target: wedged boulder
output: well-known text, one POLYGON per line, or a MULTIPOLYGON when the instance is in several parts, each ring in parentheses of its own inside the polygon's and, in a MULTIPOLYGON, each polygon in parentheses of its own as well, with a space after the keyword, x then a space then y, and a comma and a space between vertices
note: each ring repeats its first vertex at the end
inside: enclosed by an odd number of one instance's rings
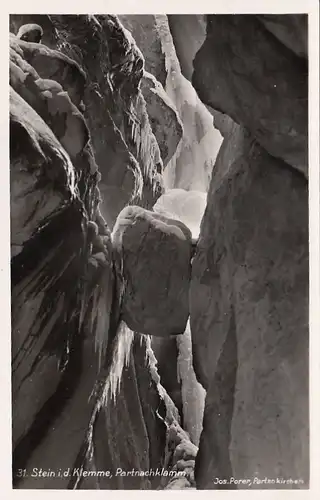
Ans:
POLYGON ((192 265, 192 277, 190 293, 190 315, 194 366, 198 379, 207 390, 202 433, 196 463, 196 482, 199 489, 246 488, 244 484, 228 484, 230 478, 279 478, 301 480, 298 484, 252 484, 256 488, 307 488, 309 475, 308 418, 308 197, 307 182, 303 175, 271 156, 259 146, 241 126, 234 124, 219 153, 208 196, 208 203, 202 224, 199 242, 192 265), (213 481, 216 476, 227 483, 218 485, 213 481))
POLYGON ((141 84, 141 90, 146 101, 148 114, 152 130, 157 140, 160 150, 164 168, 176 151, 183 134, 183 127, 180 118, 174 105, 169 98, 163 87, 152 74, 145 72, 141 84))
POLYGON ((248 128, 257 141, 273 156, 280 158, 308 177, 308 108, 307 104, 308 92, 308 75, 307 62, 299 57, 263 26, 258 18, 253 15, 208 15, 207 32, 206 40, 198 52, 193 63, 195 69, 192 80, 194 86, 203 102, 228 115, 234 120, 248 128))
POLYGON ((113 245, 117 254, 117 260, 123 275, 122 317, 131 329, 138 332, 158 336, 165 336, 184 333, 189 313, 188 297, 191 266, 190 262, 192 253, 191 234, 188 228, 181 222, 135 206, 128 206, 119 215, 112 234, 113 245))

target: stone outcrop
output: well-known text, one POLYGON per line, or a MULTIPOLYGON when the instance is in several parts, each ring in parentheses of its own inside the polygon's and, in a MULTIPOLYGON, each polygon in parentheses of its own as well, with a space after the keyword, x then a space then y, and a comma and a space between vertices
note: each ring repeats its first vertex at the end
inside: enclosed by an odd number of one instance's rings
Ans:
MULTIPOLYGON (((40 466, 45 470, 60 470, 69 474, 47 477, 25 477, 20 484, 21 488, 71 489, 157 489, 166 478, 158 474, 143 475, 143 471, 160 470, 165 465, 168 427, 173 424, 180 430, 178 413, 170 399, 160 384, 157 376, 156 361, 150 349, 150 338, 137 336, 122 323, 119 328, 113 346, 113 362, 109 368, 107 381, 93 370, 83 373, 78 391, 68 402, 64 411, 55 422, 55 428, 49 431, 28 462, 29 470, 40 466), (94 471, 109 471, 110 475, 94 475, 94 471), (90 399, 87 405, 83 405, 83 391, 90 399), (76 421, 77 426, 72 426, 72 421, 76 421)), ((89 348, 84 358, 88 362, 94 360, 89 348)), ((191 446, 190 439, 186 435, 185 446, 191 446)), ((174 471, 170 477, 175 477, 174 471)), ((88 342, 85 347, 90 347, 88 342)))
MULTIPOLYGON (((127 203, 135 203, 150 208, 163 191, 161 175, 163 165, 160 150, 148 119, 145 101, 139 87, 143 72, 144 61, 138 48, 128 31, 123 28, 116 16, 105 16, 37 16, 36 21, 46 27, 46 32, 42 40, 52 48, 59 49, 60 59, 67 56, 73 60, 75 65, 80 66, 83 73, 90 76, 86 85, 82 84, 82 100, 81 107, 92 136, 92 144, 101 176, 100 189, 102 197, 100 211, 111 228, 118 214, 127 203)), ((52 74, 47 76, 59 82, 62 72, 53 66, 52 74)), ((48 50, 42 45, 37 44, 38 50, 48 50)), ((71 98, 76 105, 81 104, 70 94, 71 98)), ((75 89, 76 85, 72 82, 71 88, 75 89)), ((82 81, 77 75, 76 82, 82 81)))
POLYGON ((77 87, 77 82, 85 79, 83 71, 71 59, 56 51, 51 50, 44 46, 34 43, 18 42, 17 37, 11 36, 10 59, 10 84, 24 99, 46 122, 71 158, 75 159, 83 151, 89 140, 89 132, 84 118, 74 103, 79 104, 82 89, 77 87), (56 73, 61 76, 53 81, 56 73), (41 78, 35 68, 41 72, 41 78), (61 78, 64 74, 65 81, 61 78), (64 89, 61 84, 64 83, 64 89))
MULTIPOLYGON (((35 457, 34 452, 50 434, 56 445, 60 442, 54 430, 59 417, 64 419, 65 431, 59 436, 62 440, 72 434, 75 442, 88 423, 89 409, 87 401, 98 373, 100 360, 105 357, 114 292, 114 283, 110 234, 99 214, 98 172, 91 146, 90 134, 84 118, 76 105, 81 101, 85 75, 77 63, 68 57, 43 45, 18 39, 12 35, 10 41, 10 149, 11 199, 12 353, 13 445, 13 480, 15 485, 19 482, 18 469, 27 467, 35 457), (87 363, 88 371, 82 370, 82 362, 87 363), (78 416, 72 421, 72 410, 78 416), (98 314, 101 307, 106 314, 98 314)), ((46 453, 42 453, 35 466, 46 463, 46 453)), ((72 445, 65 455, 66 462, 76 450, 72 445)))
POLYGON ((144 99, 139 87, 143 72, 143 58, 129 32, 124 29, 115 16, 97 16, 88 20, 88 16, 58 16, 54 21, 55 28, 67 34, 61 40, 59 46, 76 59, 78 53, 72 49, 75 43, 82 56, 82 65, 87 73, 91 75, 93 79, 87 87, 84 99, 85 113, 93 138, 93 144, 102 177, 100 187, 103 199, 101 210, 111 228, 119 212, 129 202, 151 208, 154 202, 162 192, 162 183, 161 179, 162 165, 160 151, 149 122, 144 99), (105 62, 101 65, 96 62, 100 60, 105 62))
POLYGON ((148 73, 152 74, 161 85, 165 88, 167 77, 166 57, 161 36, 161 26, 158 15, 118 15, 119 19, 126 29, 130 31, 133 37, 144 56, 145 62, 145 68, 148 73))
MULTIPOLYGON (((184 29, 183 16, 169 16, 169 23, 183 72, 193 83, 201 99, 214 116, 214 123, 224 137, 213 171, 199 241, 192 265, 190 308, 194 366, 198 379, 207 391, 202 432, 195 470, 197 487, 201 489, 266 488, 307 488, 309 479, 308 390, 308 239, 307 90, 307 16, 249 15, 208 15, 205 41, 195 56, 196 41, 189 46, 190 33, 184 29), (230 481, 231 476, 236 479, 251 478, 252 485, 230 481), (270 479, 270 483, 258 482, 266 477, 270 479)), ((195 26, 195 39, 202 37, 196 15, 187 21, 195 26)))
POLYGON ((139 207, 131 206, 125 208, 119 215, 112 234, 112 240, 119 268, 123 277, 121 308, 121 316, 128 326, 136 332, 164 337, 183 333, 186 327, 189 311, 189 303, 188 298, 192 251, 191 232, 182 222, 139 207))
POLYGON ((172 14, 167 16, 170 30, 174 43, 175 50, 178 58, 183 76, 191 82, 193 71, 193 60, 196 54, 200 49, 206 38, 206 15, 194 15, 172 14), (189 36, 191 32, 193 36, 189 36))
POLYGON ((240 15, 221 15, 217 16, 208 16, 207 35, 205 42, 194 59, 195 70, 192 81, 202 101, 214 108, 225 113, 249 129, 253 136, 271 155, 281 159, 307 176, 308 148, 308 69, 306 60, 299 57, 264 27, 256 16, 240 15))
POLYGON ((188 433, 192 442, 193 443, 198 446, 202 429, 202 425, 205 397, 206 393, 203 387, 197 380, 193 367, 192 342, 190 327, 189 322, 188 324, 185 333, 177 337, 177 345, 178 355, 177 359, 178 375, 178 379, 181 383, 182 415, 183 427, 188 433))
POLYGON ((178 358, 179 352, 177 344, 177 336, 172 335, 166 338, 164 337, 157 337, 153 336, 151 339, 151 343, 152 349, 157 360, 157 367, 159 375, 161 379, 161 383, 168 393, 178 410, 181 417, 181 424, 184 428, 183 415, 183 408, 181 388, 181 380, 179 380, 177 360, 178 358))
POLYGON ((158 143, 164 168, 175 153, 183 134, 183 127, 177 111, 165 91, 163 87, 155 78, 152 74, 145 72, 141 83, 141 90, 146 101, 148 114, 151 126, 158 143))
POLYGON ((38 24, 43 31, 40 45, 39 28, 21 27, 19 37, 10 34, 10 110, 12 323, 13 483, 17 488, 126 488, 151 488, 164 487, 157 474, 152 478, 137 476, 102 478, 79 472, 83 466, 87 471, 141 468, 174 467, 166 460, 167 428, 173 421, 179 428, 179 413, 160 383, 149 339, 132 332, 120 320, 119 276, 115 272, 110 229, 121 208, 131 200, 150 207, 162 192, 161 179, 162 162, 158 145, 150 125, 145 102, 139 86, 143 73, 143 59, 132 38, 123 28, 115 16, 45 16, 13 16, 10 21, 16 33, 25 22, 38 24), (62 471, 56 475, 41 475, 40 470, 62 471), (21 478, 20 469, 38 470, 21 478), (105 189, 110 195, 102 200, 105 189))
MULTIPOLYGON (((193 82, 202 100, 213 112, 215 123, 224 137, 212 175, 206 211, 202 222, 199 241, 192 265, 190 308, 194 366, 198 379, 207 391, 202 433, 196 463, 196 488, 207 489, 249 488, 246 484, 230 483, 230 476, 236 479, 247 478, 294 479, 297 483, 265 484, 257 482, 250 487, 261 488, 307 488, 309 479, 308 448, 308 205, 307 164, 307 68, 302 41, 306 34, 293 40, 288 31, 280 29, 280 19, 261 16, 208 16, 207 38, 194 60, 193 82), (220 478, 220 483, 215 485, 214 477, 220 478)), ((286 16, 286 26, 301 26, 305 21, 297 16, 286 16)))
POLYGON ((308 57, 308 19, 307 15, 269 15, 265 14, 257 16, 260 22, 281 42, 298 56, 307 59, 308 57))
POLYGON ((217 165, 217 178, 213 177, 208 199, 208 204, 192 269, 191 302, 191 321, 194 366, 198 379, 207 390, 206 404, 196 472, 198 488, 217 488, 212 478, 216 477, 228 481, 231 476, 238 478, 291 478, 304 480, 298 487, 306 487, 308 482, 308 221, 307 184, 303 176, 267 154, 261 147, 249 139, 238 125, 219 155, 217 165))
MULTIPOLYGON (((170 30, 171 26, 170 16, 162 15, 137 15, 124 16, 120 15, 120 19, 127 29, 130 30, 145 58, 145 69, 150 73, 160 82, 176 109, 183 125, 183 135, 177 150, 164 170, 163 178, 166 189, 177 188, 199 190, 204 192, 208 189, 211 173, 215 158, 221 143, 221 137, 218 131, 213 127, 212 118, 190 84, 185 78, 183 61, 176 57, 181 55, 176 44, 176 38, 174 45, 170 30)), ((204 37, 188 37, 189 29, 194 31, 196 25, 202 32, 205 28, 203 16, 182 16, 184 25, 184 32, 186 47, 190 50, 192 45, 194 54, 200 46, 204 37), (194 48, 193 41, 197 41, 194 48), (197 18, 194 23, 193 18, 197 18)))

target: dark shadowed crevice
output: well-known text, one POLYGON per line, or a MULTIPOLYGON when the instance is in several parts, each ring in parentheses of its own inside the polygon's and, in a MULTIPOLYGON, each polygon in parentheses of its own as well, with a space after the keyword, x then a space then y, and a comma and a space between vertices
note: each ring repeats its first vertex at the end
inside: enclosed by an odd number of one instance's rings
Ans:
POLYGON ((210 385, 207 390, 206 403, 203 425, 204 430, 201 436, 200 441, 199 452, 196 459, 195 472, 195 477, 198 489, 235 489, 234 485, 222 484, 214 484, 216 478, 228 481, 232 475, 232 468, 229 455, 229 450, 231 427, 234 403, 234 396, 238 363, 236 329, 234 311, 232 310, 231 314, 229 331, 220 357, 218 363, 215 375, 210 385), (208 483, 208 477, 212 478, 208 483))
MULTIPOLYGON (((18 469, 25 469, 27 465, 29 457, 33 454, 35 449, 39 446, 49 431, 54 425, 55 421, 62 412, 68 401, 76 391, 81 372, 83 370, 82 361, 82 352, 83 340, 80 335, 75 335, 71 349, 72 353, 69 360, 56 391, 47 401, 35 417, 31 426, 26 435, 22 438, 13 451, 13 458, 12 462, 13 468, 13 488, 18 487, 20 479, 17 474, 18 469)), ((77 318, 75 322, 74 328, 77 328, 77 318)))

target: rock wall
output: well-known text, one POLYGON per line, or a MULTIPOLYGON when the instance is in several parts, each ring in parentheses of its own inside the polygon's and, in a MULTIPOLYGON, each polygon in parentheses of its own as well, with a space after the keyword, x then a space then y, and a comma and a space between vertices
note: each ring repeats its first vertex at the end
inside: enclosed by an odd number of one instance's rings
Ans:
POLYGON ((237 15, 231 16, 208 16, 208 24, 206 40, 194 60, 195 69, 193 83, 202 100, 215 109, 222 111, 238 122, 247 127, 255 138, 271 155, 281 159, 307 176, 308 148, 307 132, 308 128, 308 109, 307 105, 308 87, 308 69, 306 59, 298 56, 270 33, 256 16, 237 15), (215 62, 210 65, 204 65, 203 61, 209 58, 215 62), (247 40, 255 40, 254 45, 247 44, 247 40), (211 81, 215 81, 215 85, 211 86, 211 81), (241 34, 246 32, 246 38, 241 34))
MULTIPOLYGON (((168 21, 172 16, 160 15, 120 15, 119 17, 126 28, 130 30, 145 58, 146 70, 154 76, 161 83, 177 111, 183 126, 183 135, 177 150, 164 170, 163 178, 166 189, 181 188, 187 190, 199 190, 203 192, 207 192, 209 184, 211 173, 217 153, 221 144, 221 135, 213 126, 212 117, 198 97, 192 86, 185 78, 183 62, 177 47, 173 42, 170 30, 171 26, 168 21)), ((186 34, 190 28, 194 32, 195 24, 192 20, 193 16, 182 16, 186 34)), ((204 21, 201 15, 198 20, 203 29, 204 21)), ((195 38, 191 38, 187 43, 188 49, 195 38)), ((196 48, 200 48, 202 41, 198 41, 196 48)))
MULTIPOLYGON (((307 488, 309 479, 308 390, 308 265, 307 98, 306 18, 302 16, 209 15, 207 19, 206 39, 193 61, 194 70, 192 81, 201 99, 213 112, 216 124, 224 137, 212 175, 207 205, 193 262, 190 301, 194 367, 198 378, 207 391, 202 433, 196 463, 196 482, 199 489, 274 488, 307 488), (237 480, 248 478, 253 484, 230 481, 231 476, 237 480)), ((174 40, 186 61, 194 58, 194 53, 184 40, 187 34, 178 18, 172 20, 175 25, 174 40)))
MULTIPOLYGON (((163 163, 160 150, 148 118, 147 107, 161 107, 172 114, 165 124, 175 138, 169 152, 171 156, 182 132, 178 116, 170 106, 168 97, 159 91, 157 95, 149 89, 144 92, 147 96, 148 105, 145 101, 140 88, 144 67, 144 60, 129 32, 122 28, 116 16, 36 16, 36 22, 42 23, 46 28, 43 41, 53 48, 57 48, 78 63, 86 74, 90 75, 88 84, 84 85, 82 99, 83 113, 91 132, 94 151, 102 178, 99 187, 103 198, 99 208, 111 228, 118 214, 129 201, 150 208, 163 191, 162 173, 163 163)), ((13 16, 11 22, 12 29, 18 29, 19 24, 30 20, 30 16, 13 16)), ((162 150, 163 160, 167 161, 168 152, 162 150)), ((158 116, 165 115, 160 109, 158 116)), ((163 140, 159 141, 163 147, 163 140)))
MULTIPOLYGON (((20 37, 10 34, 10 125, 12 320, 13 480, 14 488, 73 489, 162 488, 177 475, 175 448, 181 443, 178 411, 161 385, 149 339, 128 329, 121 321, 121 283, 115 262, 110 231, 120 210, 129 202, 150 208, 162 192, 162 155, 149 121, 146 103, 140 89, 144 60, 129 32, 124 29, 116 16, 18 16, 11 16, 10 29, 20 37), (171 477, 116 474, 117 469, 155 470, 162 467, 173 471, 171 477), (93 476, 96 470, 109 470, 113 477, 93 476), (34 23, 30 26, 18 29, 26 23, 34 23), (42 474, 53 470, 56 474, 42 474), (169 436, 170 425, 175 425, 169 436)), ((170 108, 171 116, 168 125, 179 138, 181 127, 175 111, 170 108)), ((183 486, 190 487, 194 481, 189 474, 183 486)), ((189 447, 190 439, 184 436, 184 444, 189 447)), ((168 99, 160 105, 166 109, 168 99)))
POLYGON ((307 488, 309 479, 308 378, 308 249, 307 78, 306 19, 302 16, 206 16, 206 33, 202 16, 120 16, 17 16, 11 16, 10 54, 10 128, 12 317, 13 481, 17 488, 174 489, 307 488), (189 190, 188 196, 207 201, 198 241, 186 227, 194 220, 172 191, 164 194, 164 186, 189 190), (190 311, 193 366, 198 380, 186 373, 191 362, 190 347, 184 335, 173 345, 171 335, 184 331, 190 311), (159 379, 171 360, 167 373, 178 377, 169 384, 182 416, 159 379), (121 470, 151 471, 161 468, 173 475, 121 474, 121 470), (149 334, 164 336, 164 343, 154 342, 160 360, 159 373, 149 334), (223 141, 212 170, 218 144, 212 116, 223 141), (37 475, 38 469, 61 471, 49 476, 37 475), (206 392, 202 424, 198 412, 206 392), (158 304, 151 303, 157 292, 158 304), (94 474, 103 470, 111 475, 94 474))

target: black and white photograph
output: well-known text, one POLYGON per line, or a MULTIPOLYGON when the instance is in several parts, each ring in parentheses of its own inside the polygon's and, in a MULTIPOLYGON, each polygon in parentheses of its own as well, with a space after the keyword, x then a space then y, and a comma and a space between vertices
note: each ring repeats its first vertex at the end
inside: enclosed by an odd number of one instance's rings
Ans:
POLYGON ((309 114, 310 26, 308 13, 215 13, 213 2, 210 14, 126 14, 106 13, 9 14, 9 115, 11 361, 11 410, 12 490, 306 490, 310 489, 310 346, 309 114))

